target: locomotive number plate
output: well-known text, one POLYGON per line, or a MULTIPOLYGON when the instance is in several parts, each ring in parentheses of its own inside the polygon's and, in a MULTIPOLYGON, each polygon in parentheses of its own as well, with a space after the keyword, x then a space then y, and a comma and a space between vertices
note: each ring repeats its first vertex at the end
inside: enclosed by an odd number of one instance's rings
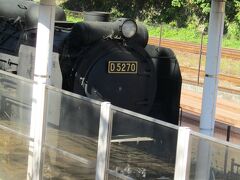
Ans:
POLYGON ((137 74, 138 66, 138 62, 136 61, 109 61, 108 64, 108 73, 118 73, 133 74, 137 74))

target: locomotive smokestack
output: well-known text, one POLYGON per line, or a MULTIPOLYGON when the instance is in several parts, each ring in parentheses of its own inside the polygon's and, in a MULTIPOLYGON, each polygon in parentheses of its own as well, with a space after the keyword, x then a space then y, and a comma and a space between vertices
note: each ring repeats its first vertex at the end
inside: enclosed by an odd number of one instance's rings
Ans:
POLYGON ((89 12, 84 12, 84 21, 92 21, 105 22, 109 22, 110 13, 106 12, 96 11, 91 11, 89 12))

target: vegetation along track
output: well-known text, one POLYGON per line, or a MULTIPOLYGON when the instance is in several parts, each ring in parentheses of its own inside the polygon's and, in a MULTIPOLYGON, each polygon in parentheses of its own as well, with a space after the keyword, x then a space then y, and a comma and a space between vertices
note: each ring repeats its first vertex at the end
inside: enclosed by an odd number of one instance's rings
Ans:
MULTIPOLYGON (((200 52, 200 45, 198 44, 185 42, 172 40, 165 39, 161 39, 161 43, 160 41, 161 46, 168 47, 174 49, 180 50, 184 52, 188 52, 196 54, 199 54, 200 52)), ((222 57, 229 58, 233 60, 237 60, 240 61, 240 50, 228 48, 223 48, 222 51, 222 57)), ((155 45, 158 46, 159 44, 159 38, 154 37, 150 37, 149 40, 149 44, 155 45)), ((206 52, 207 48, 204 44, 202 51, 202 54, 205 55, 206 55, 206 52)))

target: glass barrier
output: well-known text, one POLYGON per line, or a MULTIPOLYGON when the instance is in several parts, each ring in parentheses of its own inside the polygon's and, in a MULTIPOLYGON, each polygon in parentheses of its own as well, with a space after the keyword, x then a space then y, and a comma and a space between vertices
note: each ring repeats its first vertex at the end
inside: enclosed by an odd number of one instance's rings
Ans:
POLYGON ((28 154, 29 142, 27 138, 20 136, 8 131, 1 128, 0 129, 0 179, 5 180, 11 179, 12 180, 20 180, 27 179, 28 158, 28 154))
MULTIPOLYGON (((75 178, 95 179, 95 173, 97 146, 99 120, 100 112, 100 103, 57 89, 46 86, 46 119, 47 123, 46 138, 44 146, 44 156, 43 179, 75 178)), ((28 158, 33 153, 29 151, 29 141, 34 139, 29 137, 30 129, 31 112, 33 81, 28 80, 5 72, 0 72, 0 113, 0 179, 27 179, 28 168, 31 167, 28 158)))
POLYGON ((170 125, 161 121, 132 112, 119 108, 113 106, 113 117, 112 134, 111 147, 109 169, 116 172, 135 179, 157 179, 166 178, 173 179, 174 175, 175 160, 176 152, 176 146, 177 140, 178 130, 177 126, 170 125))
MULTIPOLYGON (((47 122, 46 139, 44 146, 44 154, 43 179, 95 179, 95 174, 99 124, 100 114, 100 102, 91 100, 87 98, 54 88, 46 86, 46 118, 47 122)), ((176 154, 178 131, 178 127, 164 122, 120 108, 112 106, 113 116, 112 132, 109 167, 108 171, 109 179, 173 179, 175 168, 176 154)), ((31 114, 32 92, 33 82, 4 72, 0 72, 0 179, 26 179, 29 167, 29 156, 33 152, 30 152, 29 145, 32 140, 29 136, 29 131, 31 114)), ((190 149, 191 155, 190 159, 189 176, 190 179, 200 179, 204 176, 209 175, 209 179, 219 179, 230 180, 240 179, 240 148, 239 146, 228 143, 191 131, 190 140, 190 149)))
POLYGON ((32 97, 31 97, 33 86, 33 81, 27 80, 18 76, 12 75, 8 73, 1 71, 0 76, 0 102, 1 100, 0 109, 0 125, 2 128, 9 129, 16 131, 16 132, 26 136, 29 136, 30 123, 31 115, 31 107, 32 97))
POLYGON ((29 135, 30 129, 31 107, 32 98, 31 97, 33 85, 33 81, 27 80, 23 78, 7 73, 3 71, 0 71, 0 179, 10 179, 14 180, 21 179, 27 179, 28 159, 29 151, 29 135))
POLYGON ((190 179, 197 179, 201 178, 204 174, 208 174, 209 179, 224 180, 235 180, 240 179, 240 146, 235 146, 229 143, 223 142, 217 139, 204 137, 202 135, 195 133, 190 136, 191 140, 191 156, 190 175, 190 179))
MULTIPOLYGON (((53 148, 46 146, 45 149, 45 154, 43 172, 43 179, 49 180, 52 179, 72 179, 76 180, 81 179, 85 179, 94 180, 95 178, 95 168, 93 165, 92 167, 82 161, 81 157, 75 156, 72 154, 64 152, 64 154, 62 150, 53 148)), ((74 146, 74 148, 79 147, 79 145, 75 146, 77 147, 74 146)))
POLYGON ((47 152, 45 156, 48 154, 50 154, 49 160, 44 163, 56 164, 57 168, 62 169, 58 166, 61 164, 64 171, 69 169, 69 174, 71 171, 71 176, 82 179, 85 176, 89 178, 92 177, 95 172, 97 149, 98 131, 99 127, 100 111, 100 103, 65 91, 60 91, 57 89, 47 86, 47 120, 48 124, 46 134, 46 142, 47 152), (74 166, 75 162, 79 165, 74 166), (50 153, 48 151, 49 150, 53 151, 50 153))

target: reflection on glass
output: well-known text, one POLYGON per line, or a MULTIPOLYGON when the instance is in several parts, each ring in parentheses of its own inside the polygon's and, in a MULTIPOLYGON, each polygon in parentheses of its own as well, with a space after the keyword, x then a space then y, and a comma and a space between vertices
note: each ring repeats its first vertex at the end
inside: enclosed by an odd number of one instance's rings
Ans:
POLYGON ((73 180, 86 179, 92 180, 95 179, 95 168, 94 166, 92 167, 80 162, 79 160, 62 154, 61 151, 57 151, 50 148, 45 148, 45 155, 44 168, 44 172, 43 179, 69 179, 73 180))
POLYGON ((27 166, 28 150, 28 145, 29 141, 22 137, 14 134, 7 131, 3 130, 0 129, 0 179, 9 179, 13 180, 26 179, 27 175, 27 170, 28 164, 27 166))
POLYGON ((151 122, 147 121, 141 117, 137 117, 117 111, 114 111, 113 120, 113 127, 111 148, 110 159, 110 169, 122 174, 130 177, 136 179, 156 179, 167 178, 172 179, 174 175, 175 160, 176 152, 177 133, 177 129, 175 129, 151 122))
POLYGON ((198 171, 202 168, 197 166, 199 166, 199 161, 201 160, 199 157, 201 146, 205 145, 206 147, 206 144, 208 148, 205 148, 203 153, 206 155, 208 150, 209 154, 208 159, 209 164, 205 164, 204 166, 208 168, 209 174, 209 179, 230 180, 240 179, 240 149, 232 147, 231 145, 228 146, 223 144, 199 137, 192 135, 191 136, 192 145, 191 152, 191 160, 190 175, 190 179, 194 179, 199 176, 199 172, 198 171))
POLYGON ((31 104, 32 100, 31 96, 33 83, 32 81, 28 81, 22 78, 10 75, 5 74, 7 73, 1 72, 0 75, 0 126, 4 126, 6 128, 12 129, 18 132, 27 136, 29 135, 29 129, 31 113, 31 104))
POLYGON ((46 116, 48 124, 46 134, 46 147, 52 151, 51 163, 60 164, 64 170, 71 172, 74 177, 82 178, 86 176, 86 179, 90 179, 95 173, 97 146, 99 124, 100 114, 100 103, 63 91, 57 91, 55 88, 47 87, 47 110, 47 116, 46 116), (73 162, 78 162, 79 166, 74 166, 73 162), (63 160, 68 158, 68 161, 63 160))

